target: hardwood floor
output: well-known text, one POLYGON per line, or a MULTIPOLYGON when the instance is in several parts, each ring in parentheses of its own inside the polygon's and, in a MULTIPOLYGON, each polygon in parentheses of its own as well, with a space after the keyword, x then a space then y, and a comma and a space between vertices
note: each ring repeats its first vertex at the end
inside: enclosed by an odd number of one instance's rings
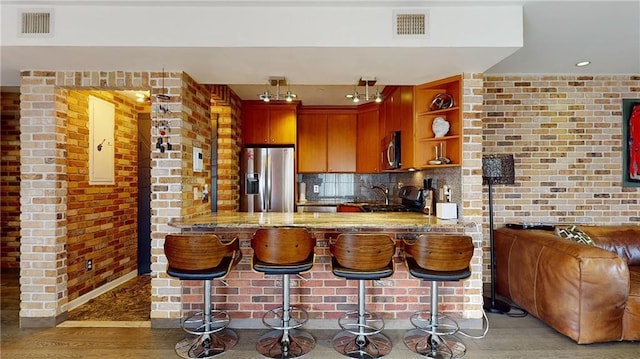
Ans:
MULTIPOLYGON (((19 310, 17 284, 9 285, 1 280, 1 342, 0 355, 1 359, 26 358, 98 358, 102 359, 129 358, 178 358, 173 349, 175 343, 183 338, 184 333, 179 329, 88 327, 63 327, 40 329, 19 329, 18 324, 19 310)), ((468 348, 465 358, 477 359, 498 358, 594 358, 640 358, 640 342, 605 343, 586 345, 578 345, 531 316, 516 318, 501 315, 489 314, 490 331, 484 339, 461 338, 468 348)), ((240 340, 237 346, 219 357, 236 359, 264 358, 255 351, 255 343, 264 330, 237 330, 240 340)), ((317 330, 305 327, 317 340, 316 347, 304 358, 340 358, 331 346, 331 340, 336 330, 317 330)), ((403 331, 391 330, 385 332, 394 344, 392 351, 386 358, 421 358, 406 348, 402 341, 403 331)), ((473 335, 480 335, 477 330, 473 335)))
POLYGON ((140 275, 117 287, 92 299, 69 312, 68 317, 68 321, 148 321, 150 317, 151 299, 151 275, 140 275), (126 310, 121 310, 121 308, 126 308, 126 310))

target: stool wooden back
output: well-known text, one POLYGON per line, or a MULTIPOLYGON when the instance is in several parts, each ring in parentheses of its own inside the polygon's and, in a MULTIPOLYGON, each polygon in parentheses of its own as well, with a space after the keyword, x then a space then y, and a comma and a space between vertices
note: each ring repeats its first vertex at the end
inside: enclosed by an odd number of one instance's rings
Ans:
POLYGON ((404 249, 405 253, 413 258, 419 266, 425 269, 437 271, 456 271, 468 268, 473 254, 474 248, 471 236, 459 235, 421 235, 414 241, 404 241, 404 249))
POLYGON ((251 241, 251 246, 257 259, 263 262, 274 264, 291 264, 301 262, 307 259, 315 250, 316 240, 306 228, 282 227, 278 228, 260 228, 254 234, 251 241))
POLYGON ((373 270, 382 268, 388 265, 395 253, 395 242, 388 234, 366 233, 346 233, 338 235, 337 239, 330 243, 330 251, 340 265, 346 268, 360 270, 373 270))
POLYGON ((199 234, 195 235, 189 234, 178 234, 165 236, 164 250, 170 267, 181 270, 203 270, 213 268, 219 265, 223 258, 227 256, 237 257, 239 254, 239 243, 237 237, 229 242, 222 242, 218 236, 214 234, 199 234))

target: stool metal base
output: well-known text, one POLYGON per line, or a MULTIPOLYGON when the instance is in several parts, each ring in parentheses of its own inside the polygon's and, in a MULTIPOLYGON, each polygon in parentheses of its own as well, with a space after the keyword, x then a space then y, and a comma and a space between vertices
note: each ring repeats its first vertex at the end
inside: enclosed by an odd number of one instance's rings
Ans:
POLYGON ((282 330, 289 329, 297 329, 306 323, 308 319, 308 313, 305 309, 292 306, 290 306, 287 312, 282 306, 268 311, 263 316, 262 322, 268 327, 272 329, 282 330))
POLYGON ((459 326, 456 321, 445 315, 438 314, 436 313, 434 318, 433 313, 426 311, 418 311, 411 316, 410 321, 414 327, 430 334, 442 336, 456 334, 459 330, 459 326))
POLYGON ((210 317, 207 330, 207 323, 206 314, 203 312, 197 312, 182 322, 182 329, 189 334, 198 335, 210 334, 215 333, 224 329, 230 324, 230 318, 227 312, 219 310, 211 310, 210 317))
POLYGON ((378 333, 367 335, 357 335, 352 333, 351 331, 345 330, 335 335, 332 341, 333 346, 336 351, 350 358, 379 358, 389 354, 392 348, 392 341, 382 333, 378 333))
POLYGON ((384 328, 384 319, 379 317, 374 313, 365 311, 361 316, 358 311, 350 311, 343 314, 339 319, 339 325, 341 329, 355 335, 362 335, 366 336, 380 333, 384 328))
POLYGON ((238 336, 232 329, 222 329, 215 333, 196 336, 191 335, 178 342, 175 346, 175 350, 178 355, 183 358, 188 359, 198 358, 203 359, 212 358, 232 348, 238 341, 238 336))
POLYGON ((407 332, 404 337, 403 340, 406 346, 414 352, 427 358, 442 359, 451 359, 460 358, 464 356, 466 352, 466 346, 456 337, 452 335, 432 335, 421 329, 412 329, 407 332))
POLYGON ((256 345, 256 350, 263 356, 271 358, 294 358, 302 356, 311 351, 315 346, 316 340, 308 333, 293 328, 288 330, 273 330, 261 336, 256 345))

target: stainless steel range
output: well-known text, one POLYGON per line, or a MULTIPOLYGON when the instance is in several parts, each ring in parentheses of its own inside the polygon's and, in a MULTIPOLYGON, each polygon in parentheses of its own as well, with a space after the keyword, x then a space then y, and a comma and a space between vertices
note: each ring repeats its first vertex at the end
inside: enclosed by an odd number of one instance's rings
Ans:
POLYGON ((422 212, 422 191, 420 188, 413 186, 402 186, 399 191, 399 197, 401 200, 401 204, 391 204, 387 205, 383 204, 365 204, 361 206, 362 210, 366 212, 422 212))

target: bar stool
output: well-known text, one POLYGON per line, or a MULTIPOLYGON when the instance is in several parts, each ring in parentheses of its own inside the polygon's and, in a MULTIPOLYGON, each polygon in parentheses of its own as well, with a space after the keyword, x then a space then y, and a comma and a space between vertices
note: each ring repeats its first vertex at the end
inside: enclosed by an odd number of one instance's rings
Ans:
POLYGON ((374 313, 366 311, 365 280, 377 280, 389 277, 394 273, 394 266, 393 257, 395 253, 395 242, 389 235, 369 233, 353 233, 351 234, 339 234, 335 241, 330 242, 331 261, 332 271, 335 276, 358 281, 358 310, 346 312, 339 320, 339 325, 342 330, 334 336, 332 343, 335 350, 348 357, 359 358, 378 358, 386 355, 391 351, 392 345, 391 340, 381 333, 384 328, 384 320, 374 313))
POLYGON ((454 335, 460 330, 457 322, 445 315, 440 315, 438 311, 438 283, 444 281, 458 281, 470 277, 471 273, 469 266, 473 254, 474 248, 471 237, 463 235, 421 235, 414 241, 404 240, 405 263, 410 274, 415 277, 431 282, 431 311, 419 311, 413 314, 410 320, 415 328, 406 333, 403 340, 406 346, 411 350, 428 358, 461 358, 466 352, 466 346, 454 335))
POLYGON ((301 356, 312 350, 315 345, 315 339, 309 334, 298 329, 308 320, 308 312, 303 308, 295 307, 290 305, 290 275, 298 275, 311 269, 315 260, 314 252, 316 241, 305 228, 261 228, 256 231, 251 241, 251 245, 253 250, 252 265, 253 270, 269 275, 282 275, 282 306, 268 311, 263 317, 263 323, 272 330, 260 337, 255 349, 264 356, 272 358, 293 358, 301 356))
POLYGON ((230 318, 226 312, 212 309, 212 279, 223 279, 240 260, 242 256, 237 238, 227 243, 223 243, 218 236, 211 234, 201 234, 199 235, 167 235, 165 239, 164 250, 168 261, 167 274, 181 280, 200 280, 204 282, 204 309, 186 318, 181 324, 182 329, 189 335, 175 345, 175 351, 181 358, 211 358, 232 348, 238 342, 238 337, 235 332, 227 328, 230 318))

